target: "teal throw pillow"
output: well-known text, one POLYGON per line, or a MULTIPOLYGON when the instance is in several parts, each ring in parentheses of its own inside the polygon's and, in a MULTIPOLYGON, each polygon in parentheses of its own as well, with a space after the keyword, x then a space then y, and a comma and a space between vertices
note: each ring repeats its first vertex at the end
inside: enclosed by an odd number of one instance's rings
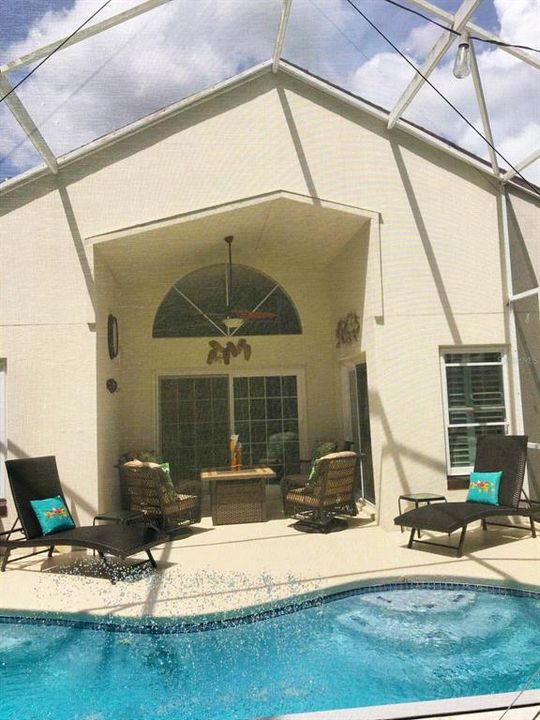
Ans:
POLYGON ((73 528, 75 525, 71 516, 64 502, 60 496, 41 500, 34 500, 30 502, 44 535, 59 531, 73 528))
POLYGON ((499 505, 499 488, 502 475, 502 471, 496 471, 492 472, 471 472, 470 479, 469 489, 466 500, 468 502, 487 503, 485 504, 499 505))

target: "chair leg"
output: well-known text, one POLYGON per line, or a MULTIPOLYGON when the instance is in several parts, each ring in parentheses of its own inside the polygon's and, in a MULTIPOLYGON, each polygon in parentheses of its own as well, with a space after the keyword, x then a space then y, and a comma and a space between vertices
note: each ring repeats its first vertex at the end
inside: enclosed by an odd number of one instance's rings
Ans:
POLYGON ((7 563, 8 563, 8 559, 10 554, 10 549, 6 547, 5 550, 4 554, 2 558, 2 564, 1 562, 0 572, 5 572, 7 563))
POLYGON ((482 519, 481 522, 481 526, 483 531, 487 531, 487 523, 485 519, 482 519))
POLYGON ((48 557, 51 558, 53 554, 55 547, 54 545, 53 545, 49 547, 48 552, 48 557))
POLYGON ((457 557, 461 557, 462 555, 462 550, 465 538, 467 528, 466 524, 462 529, 457 550, 457 557))
POLYGON ((412 528, 411 531, 407 547, 410 549, 413 547, 414 537, 416 529, 417 528, 412 528))
POLYGON ((157 564, 150 550, 146 550, 147 556, 148 554, 149 561, 153 568, 157 568, 157 564))
POLYGON ((536 534, 535 523, 534 519, 531 515, 530 519, 531 533, 533 538, 536 538, 536 534))

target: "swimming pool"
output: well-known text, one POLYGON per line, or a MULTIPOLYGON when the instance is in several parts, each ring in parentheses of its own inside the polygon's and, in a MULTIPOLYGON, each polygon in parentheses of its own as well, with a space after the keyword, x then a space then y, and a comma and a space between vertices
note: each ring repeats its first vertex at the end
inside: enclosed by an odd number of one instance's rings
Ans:
POLYGON ((49 619, 0 617, 0 720, 117 720, 151 718, 169 720, 242 720, 258 716, 515 691, 519 690, 540 664, 540 593, 448 583, 406 583, 356 588, 234 619, 194 623, 178 622, 88 622, 66 618, 49 619))

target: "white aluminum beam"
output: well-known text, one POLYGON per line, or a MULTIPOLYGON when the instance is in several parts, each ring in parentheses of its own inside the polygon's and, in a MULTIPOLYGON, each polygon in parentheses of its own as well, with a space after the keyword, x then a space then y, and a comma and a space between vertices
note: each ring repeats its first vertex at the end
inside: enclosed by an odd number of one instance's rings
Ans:
MULTIPOLYGON (((420 69, 420 71, 424 77, 428 77, 433 71, 456 39, 456 35, 448 31, 444 31, 435 44, 420 69)), ((413 78, 399 99, 389 115, 388 126, 389 129, 393 128, 399 118, 412 101, 425 82, 424 78, 416 72, 413 78)), ((482 0, 464 0, 453 18, 452 29, 459 33, 466 26, 467 22, 482 0)))
POLYGON ((27 136, 52 172, 56 174, 58 170, 57 162, 54 154, 49 147, 33 121, 30 115, 6 78, 0 75, 0 93, 9 109, 27 136))
POLYGON ((502 175, 501 179, 505 182, 511 179, 519 172, 533 163, 540 158, 540 147, 532 153, 523 160, 515 165, 514 169, 509 170, 504 174, 502 175))
MULTIPOLYGON (((172 0, 147 0, 140 4, 123 12, 91 25, 80 30, 62 46, 62 49, 66 48, 110 28, 120 24, 128 20, 151 10, 172 0)), ((45 57, 55 50, 69 36, 65 36, 47 45, 33 51, 19 58, 0 66, 0 75, 18 68, 35 62, 45 57)))
POLYGON ((510 296, 508 300, 509 303, 517 302, 517 301, 531 297, 538 294, 540 300, 540 290, 539 286, 534 288, 530 289, 510 296))
POLYGON ((273 51, 273 56, 272 73, 277 73, 282 52, 287 28, 292 4, 292 0, 283 0, 280 21, 276 37, 276 39, 273 51))
MULTIPOLYGON (((519 434, 524 434, 524 423, 522 401, 522 392, 519 365, 517 326, 515 308, 513 303, 507 303, 505 308, 506 328, 509 342, 510 368, 512 384, 514 423, 514 433, 519 434)), ((498 207, 500 230, 503 248, 505 289, 509 298, 514 297, 512 274, 512 266, 510 246, 510 235, 508 215, 508 207, 509 201, 507 192, 504 185, 501 185, 498 195, 498 207)))
MULTIPOLYGON (((409 0, 409 2, 423 9, 451 25, 453 20, 452 14, 432 4, 426 0, 409 0)), ((540 61, 522 49, 502 46, 500 46, 500 49, 531 65, 540 70, 540 61)), ((496 35, 473 23, 467 23, 465 28, 470 34, 486 40, 502 42, 503 40, 496 35)))
POLYGON ((470 61, 471 73, 484 132, 484 135, 488 141, 487 147, 494 175, 499 175, 499 167, 496 153, 492 146, 494 146, 494 142, 484 94, 476 58, 473 42, 471 40, 470 49, 470 61))

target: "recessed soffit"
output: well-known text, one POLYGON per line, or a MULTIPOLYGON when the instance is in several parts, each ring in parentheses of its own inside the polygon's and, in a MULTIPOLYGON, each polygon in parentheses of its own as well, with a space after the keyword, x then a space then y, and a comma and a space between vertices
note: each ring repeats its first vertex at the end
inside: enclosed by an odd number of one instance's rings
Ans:
POLYGON ((234 236, 235 261, 261 268, 267 265, 294 264, 306 268, 323 266, 331 261, 350 240, 359 233, 368 221, 378 217, 377 213, 353 207, 284 192, 276 192, 262 197, 250 199, 111 232, 90 238, 86 241, 105 262, 120 284, 132 282, 135 276, 146 277, 157 274, 172 281, 190 269, 224 260, 227 252, 222 239, 229 234, 234 236))

